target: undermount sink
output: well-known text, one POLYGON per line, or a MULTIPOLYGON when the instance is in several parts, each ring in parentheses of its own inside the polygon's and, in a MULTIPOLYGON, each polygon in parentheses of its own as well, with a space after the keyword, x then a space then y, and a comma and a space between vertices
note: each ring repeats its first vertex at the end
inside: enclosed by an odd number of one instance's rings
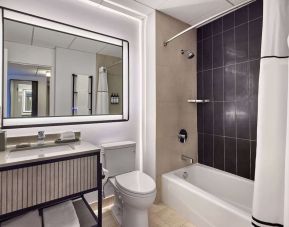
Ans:
POLYGON ((63 153, 70 152, 68 151, 74 150, 67 144, 63 145, 57 145, 51 146, 53 145, 47 146, 36 146, 23 149, 15 150, 8 152, 7 157, 8 160, 23 159, 31 158, 35 157, 36 158, 43 157, 47 157, 60 154, 63 153))

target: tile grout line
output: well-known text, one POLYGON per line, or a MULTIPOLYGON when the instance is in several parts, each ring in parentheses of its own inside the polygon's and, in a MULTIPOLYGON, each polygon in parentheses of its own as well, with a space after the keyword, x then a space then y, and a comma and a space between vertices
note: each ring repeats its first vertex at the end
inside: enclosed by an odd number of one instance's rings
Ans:
MULTIPOLYGON (((215 112, 214 103, 212 103, 212 109, 213 117, 212 115, 213 125, 213 134, 215 133, 215 112)), ((212 147, 213 155, 213 167, 215 167, 215 137, 213 136, 213 145, 212 143, 213 149, 212 147)), ((211 76, 211 82, 212 80, 211 89, 211 98, 214 100, 213 82, 213 71, 212 69, 211 76)), ((214 48, 213 37, 212 39, 212 60, 211 64, 213 68, 214 54, 214 48)), ((212 32, 213 34, 213 31, 211 27, 212 32)))
POLYGON ((196 71, 199 73, 200 72, 206 72, 212 70, 221 69, 219 68, 224 68, 236 65, 238 65, 246 63, 251 63, 251 62, 260 60, 260 57, 251 59, 250 60, 248 56, 248 60, 237 62, 239 63, 230 64, 226 64, 225 66, 225 64, 221 66, 217 67, 215 67, 207 69, 204 70, 204 69, 200 71, 196 71))
MULTIPOLYGON (((249 95, 248 108, 249 114, 251 111, 251 99, 250 101, 251 93, 251 86, 250 82, 251 74, 251 65, 249 61, 248 65, 249 69, 249 77, 248 81, 249 91, 249 95)), ((250 140, 249 144, 250 148, 250 156, 249 161, 250 159, 249 170, 250 179, 252 179, 252 149, 251 145, 252 143, 250 140)), ((250 27, 249 22, 250 24, 249 15, 249 6, 248 8, 248 26, 248 47, 247 45, 248 51, 248 57, 249 59, 250 47, 250 41, 249 43, 250 35, 250 27)), ((249 137, 251 140, 251 117, 252 117, 250 113, 249 115, 249 137)))
MULTIPOLYGON (((223 121, 222 126, 223 130, 222 130, 224 135, 225 135, 225 102, 224 102, 223 103, 223 111, 222 115, 223 121)), ((226 171, 226 142, 225 137, 223 138, 224 148, 223 152, 224 154, 224 163, 223 168, 224 166, 224 171, 226 171)), ((222 97, 223 102, 225 99, 225 81, 224 72, 224 68, 222 67, 223 86, 223 99, 222 97)), ((224 65, 224 50, 225 52, 224 47, 224 41, 223 32, 221 37, 222 39, 222 53, 223 51, 222 62, 223 62, 222 65, 224 65)), ((222 33, 223 31, 223 17, 222 19, 222 33)))
MULTIPOLYGON (((237 175, 238 173, 238 144, 237 137, 238 133, 237 126, 238 125, 237 122, 238 116, 237 118, 237 113, 236 96, 236 84, 237 80, 236 71, 236 54, 235 57, 235 63, 233 67, 234 67, 234 77, 235 81, 234 88, 234 95, 235 111, 235 134, 236 142, 235 146, 236 152, 236 164, 235 169, 237 175)), ((234 26, 234 35, 233 33, 234 46, 235 54, 236 52, 236 27, 234 26)), ((234 13, 234 24, 235 26, 235 11, 234 13)))
POLYGON ((233 137, 227 136, 216 134, 215 135, 213 134, 208 133, 204 132, 198 132, 198 134, 209 135, 211 136, 222 137, 229 139, 237 139, 242 141, 255 142, 257 141, 255 140, 247 139, 243 138, 233 137))

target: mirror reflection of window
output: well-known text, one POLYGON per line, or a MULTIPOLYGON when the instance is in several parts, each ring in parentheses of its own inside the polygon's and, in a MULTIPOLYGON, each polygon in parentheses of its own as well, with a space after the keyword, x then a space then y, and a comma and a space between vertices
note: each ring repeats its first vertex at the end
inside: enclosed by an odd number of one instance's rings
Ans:
POLYGON ((48 103, 49 101, 48 97, 50 96, 49 92, 50 88, 50 77, 45 74, 50 74, 51 69, 46 67, 31 65, 25 65, 13 63, 8 63, 7 84, 10 85, 7 89, 8 96, 7 97, 7 116, 11 118, 45 116, 49 116, 49 107, 48 103))
POLYGON ((73 98, 72 115, 85 116, 92 115, 92 95, 93 77, 88 75, 77 75, 73 74, 73 98))
MULTIPOLYGON (((4 74, 4 118, 34 117, 88 115, 121 115, 123 111, 122 97, 123 93, 123 81, 122 46, 114 45, 73 35, 18 22, 6 19, 4 19, 4 62, 7 66, 7 70, 4 74), (92 86, 83 86, 77 98, 73 90, 73 79, 72 75, 87 75, 92 77, 92 86), (98 88, 101 80, 100 67, 106 68, 106 76, 107 90, 104 99, 98 88), (30 87, 21 95, 15 91, 14 81, 25 81, 24 85, 30 83, 30 87), (118 95, 118 102, 112 102, 111 96, 118 95), (106 107, 99 111, 99 106, 106 107), (79 109, 76 114, 74 108, 79 109), (78 102, 76 107, 73 102, 78 102), (23 97, 20 101, 19 96, 23 97)), ((82 83, 86 85, 86 80, 82 83)))
POLYGON ((22 99, 22 114, 26 114, 26 113, 31 115, 32 111, 32 91, 30 88, 29 90, 25 89, 23 90, 22 99))

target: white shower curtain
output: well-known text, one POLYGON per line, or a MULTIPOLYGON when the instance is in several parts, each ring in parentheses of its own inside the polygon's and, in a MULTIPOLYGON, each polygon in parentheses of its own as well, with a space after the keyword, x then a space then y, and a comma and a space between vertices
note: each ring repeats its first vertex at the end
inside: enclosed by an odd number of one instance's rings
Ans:
POLYGON ((264 0, 263 28, 262 41, 262 56, 260 68, 258 107, 257 151, 255 177, 254 197, 253 202, 252 225, 264 227, 267 226, 282 226, 289 227, 289 111, 288 60, 289 52, 287 40, 289 32, 289 0, 264 0))
POLYGON ((109 99, 108 88, 107 73, 107 69, 104 67, 100 67, 99 70, 98 84, 97 95, 97 103, 96 112, 98 115, 109 114, 109 99))

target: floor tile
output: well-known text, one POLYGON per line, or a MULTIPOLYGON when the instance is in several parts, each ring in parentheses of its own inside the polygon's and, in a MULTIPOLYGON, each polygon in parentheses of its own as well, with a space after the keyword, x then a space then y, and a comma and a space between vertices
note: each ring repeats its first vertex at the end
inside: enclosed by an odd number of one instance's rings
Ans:
MULTIPOLYGON (((157 204, 153 204, 149 211, 149 227, 197 227, 184 218, 175 211, 161 203, 157 204)), ((103 212, 103 227, 120 227, 114 218, 112 214, 112 213, 111 209, 106 208, 103 212)))

